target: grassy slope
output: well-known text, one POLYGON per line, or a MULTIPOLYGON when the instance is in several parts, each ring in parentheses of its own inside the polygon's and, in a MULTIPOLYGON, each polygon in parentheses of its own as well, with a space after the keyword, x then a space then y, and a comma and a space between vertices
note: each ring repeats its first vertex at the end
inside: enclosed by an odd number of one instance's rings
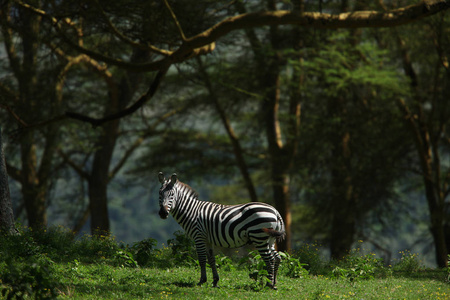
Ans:
POLYGON ((322 276, 308 276, 298 279, 280 276, 277 291, 266 288, 255 292, 253 280, 249 278, 247 271, 218 271, 221 276, 220 288, 212 288, 209 283, 200 288, 196 284, 200 274, 198 268, 188 267, 166 269, 113 267, 106 264, 81 264, 69 263, 57 265, 60 280, 64 287, 60 291, 60 298, 83 299, 161 299, 165 298, 186 299, 291 299, 450 299, 450 285, 444 282, 442 273, 427 273, 422 276, 418 275, 414 278, 407 276, 391 276, 381 279, 360 280, 354 283, 344 279, 333 279, 322 276))

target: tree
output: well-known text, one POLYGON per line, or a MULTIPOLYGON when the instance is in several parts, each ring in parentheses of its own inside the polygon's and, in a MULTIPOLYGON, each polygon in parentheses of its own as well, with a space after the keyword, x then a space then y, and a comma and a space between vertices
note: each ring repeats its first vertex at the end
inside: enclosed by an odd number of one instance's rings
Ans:
MULTIPOLYGON (((5 80, 0 85, 4 96, 2 106, 8 109, 19 128, 17 136, 18 146, 16 150, 20 155, 20 164, 16 165, 8 162, 8 172, 10 176, 21 184, 21 189, 29 226, 35 229, 44 228, 47 224, 46 206, 54 165, 55 152, 58 139, 58 126, 55 122, 38 131, 20 130, 20 129, 36 122, 40 122, 59 114, 62 106, 59 88, 65 80, 64 69, 57 61, 53 64, 47 61, 49 67, 43 67, 39 65, 43 49, 42 37, 45 30, 42 25, 42 18, 25 8, 14 5, 9 1, 2 4, 0 12, 2 35, 9 62, 9 67, 13 80, 5 80)), ((11 129, 16 126, 9 125, 11 129)))
POLYGON ((405 98, 397 98, 397 102, 415 146, 417 158, 417 172, 421 175, 430 214, 430 229, 434 242, 436 254, 436 260, 439 267, 448 267, 449 241, 448 232, 448 205, 447 200, 450 189, 450 168, 446 165, 445 160, 450 147, 449 136, 447 129, 450 124, 450 107, 448 103, 450 75, 448 60, 450 53, 447 49, 450 42, 448 38, 448 17, 442 16, 432 20, 423 28, 415 30, 416 34, 420 33, 424 36, 432 36, 431 43, 422 43, 418 46, 414 40, 407 40, 401 36, 397 30, 392 31, 393 37, 397 42, 397 53, 401 59, 404 71, 410 82, 411 97, 405 98), (420 47, 428 54, 424 57, 417 52, 420 47), (415 48, 415 55, 411 55, 413 44, 415 48))
POLYGON ((299 66, 304 74, 304 89, 306 101, 303 106, 303 125, 300 132, 301 146, 295 164, 298 171, 296 175, 302 184, 302 196, 306 199, 303 208, 308 212, 300 222, 310 224, 308 237, 312 239, 320 239, 330 245, 330 253, 333 258, 339 259, 346 255, 367 224, 368 216, 383 207, 387 207, 394 194, 394 184, 401 175, 403 166, 406 162, 409 146, 408 140, 404 138, 404 130, 394 103, 392 97, 404 95, 400 78, 395 70, 389 66, 386 54, 370 41, 355 42, 353 32, 337 31, 332 33, 322 33, 319 41, 304 50, 308 60, 304 60, 299 66))
POLYGON ((0 232, 5 232, 11 234, 16 232, 14 221, 14 217, 11 202, 9 188, 8 177, 6 167, 4 152, 3 153, 2 134, 0 127, 0 232))
MULTIPOLYGON (((214 51, 216 40, 233 31, 258 27, 267 25, 271 26, 271 37, 275 40, 278 36, 278 25, 294 25, 307 28, 322 28, 326 29, 368 27, 386 27, 402 25, 435 14, 448 8, 447 1, 436 1, 418 4, 386 12, 371 11, 331 14, 307 12, 300 8, 290 11, 277 10, 275 2, 271 1, 269 11, 244 13, 236 16, 226 17, 223 21, 210 24, 199 22, 189 22, 189 17, 181 11, 189 6, 177 3, 173 8, 165 0, 166 11, 172 19, 172 23, 163 27, 159 35, 161 38, 156 41, 134 34, 133 22, 126 22, 128 14, 135 12, 134 7, 140 3, 130 1, 124 6, 122 2, 113 5, 108 1, 92 1, 74 9, 70 4, 50 2, 40 7, 38 3, 13 2, 20 10, 34 16, 30 20, 38 20, 56 36, 56 41, 80 57, 88 57, 90 62, 104 62, 110 67, 115 66, 122 70, 137 72, 157 72, 147 91, 133 103, 116 108, 99 117, 92 114, 69 111, 62 113, 51 113, 53 120, 74 119, 89 123, 96 127, 101 126, 113 128, 115 123, 108 124, 135 112, 153 97, 170 66, 214 51), (96 50, 97 43, 85 42, 80 33, 81 23, 91 21, 93 33, 109 33, 108 37, 126 51, 114 51, 100 47, 96 50), (156 58, 146 62, 126 61, 122 58, 125 52, 132 53, 131 49, 139 49, 153 54, 156 58), (59 4, 66 10, 61 11, 57 9, 59 4), (116 8, 127 8, 124 13, 116 8), (205 26, 196 26, 200 23, 205 26)), ((281 165, 288 168, 296 149, 295 126, 290 129, 294 134, 286 136, 290 143, 283 144, 279 132, 277 117, 277 108, 280 90, 277 82, 280 78, 278 57, 268 56, 271 69, 260 63, 260 67, 265 75, 260 77, 260 87, 270 87, 266 90, 263 110, 267 119, 265 128, 271 154, 272 176, 274 183, 274 198, 284 204, 278 205, 280 211, 284 209, 288 200, 286 190, 288 177, 281 165), (289 156, 281 160, 282 156, 289 156)), ((290 111, 295 115, 299 115, 299 102, 294 95, 290 111)), ((32 143, 24 142, 23 154, 33 153, 32 149, 26 147, 32 143)), ((282 212, 289 223, 289 208, 282 212)), ((32 108, 29 97, 24 103, 26 108, 32 108)), ((7 20, 11 12, 3 13, 3 20, 7 20)), ((224 10, 218 10, 216 16, 222 16, 224 10)), ((277 45, 271 40, 272 49, 276 49, 277 45)), ((24 128, 32 128, 29 120, 24 128)), ((208 9, 204 9, 202 17, 207 15, 208 9)), ((107 154, 102 165, 107 166, 107 154)), ((109 145, 114 145, 114 140, 108 140, 109 145)), ((13 3, 8 1, 6 7, 13 3)), ((106 169, 102 167, 103 176, 106 169)), ((45 125, 50 126, 51 121, 45 125)), ((25 89, 24 92, 31 93, 25 89)))

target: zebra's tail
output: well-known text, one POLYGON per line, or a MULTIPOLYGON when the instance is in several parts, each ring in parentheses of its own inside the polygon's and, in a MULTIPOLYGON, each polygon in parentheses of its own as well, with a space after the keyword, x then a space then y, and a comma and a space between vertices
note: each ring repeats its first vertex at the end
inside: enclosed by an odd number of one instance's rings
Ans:
POLYGON ((276 230, 272 228, 263 228, 263 231, 269 235, 276 238, 277 241, 279 242, 285 239, 286 234, 285 230, 285 226, 283 220, 281 216, 277 211, 276 213, 277 217, 279 225, 280 225, 280 230, 276 230))
POLYGON ((263 231, 269 235, 276 238, 277 241, 282 241, 285 237, 286 234, 284 230, 282 231, 278 231, 272 228, 262 228, 263 231))

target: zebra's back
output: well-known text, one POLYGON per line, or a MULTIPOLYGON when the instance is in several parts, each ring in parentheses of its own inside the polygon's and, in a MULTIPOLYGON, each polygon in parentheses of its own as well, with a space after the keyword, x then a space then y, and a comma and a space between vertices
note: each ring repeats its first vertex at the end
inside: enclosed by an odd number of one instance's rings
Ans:
POLYGON ((202 210, 203 213, 199 215, 198 226, 200 226, 199 233, 202 233, 210 244, 216 246, 232 248, 240 247, 251 242, 260 241, 266 241, 274 238, 262 229, 272 229, 278 232, 284 232, 284 225, 281 217, 275 208, 267 204, 256 202, 238 205, 219 205, 211 202, 207 202, 202 210))

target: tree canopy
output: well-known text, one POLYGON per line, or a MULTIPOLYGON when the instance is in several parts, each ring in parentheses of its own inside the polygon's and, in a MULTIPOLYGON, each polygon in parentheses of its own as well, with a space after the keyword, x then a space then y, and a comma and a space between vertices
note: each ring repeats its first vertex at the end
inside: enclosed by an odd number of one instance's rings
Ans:
POLYGON ((157 171, 178 172, 186 183, 190 178, 213 186, 199 188, 222 202, 235 203, 235 199, 270 202, 279 210, 286 223, 288 238, 278 246, 284 250, 291 249, 301 239, 320 239, 329 246, 332 257, 340 259, 358 237, 365 236, 373 224, 389 222, 384 213, 402 205, 404 182, 415 182, 429 209, 429 221, 439 266, 445 266, 450 245, 450 219, 448 215, 449 175, 448 162, 450 109, 447 102, 449 90, 449 3, 445 0, 396 2, 332 1, 313 3, 305 1, 199 1, 194 5, 189 1, 24 1, 2 1, 0 12, 1 24, 0 86, 1 126, 9 132, 6 155, 8 174, 20 190, 16 216, 24 210, 29 226, 39 228, 48 224, 48 211, 66 211, 69 226, 78 232, 87 221, 93 234, 109 234, 111 208, 119 184, 121 191, 156 181, 157 171), (219 187, 224 181, 231 190, 226 192, 219 187), (70 182, 66 189, 61 182, 70 182))

